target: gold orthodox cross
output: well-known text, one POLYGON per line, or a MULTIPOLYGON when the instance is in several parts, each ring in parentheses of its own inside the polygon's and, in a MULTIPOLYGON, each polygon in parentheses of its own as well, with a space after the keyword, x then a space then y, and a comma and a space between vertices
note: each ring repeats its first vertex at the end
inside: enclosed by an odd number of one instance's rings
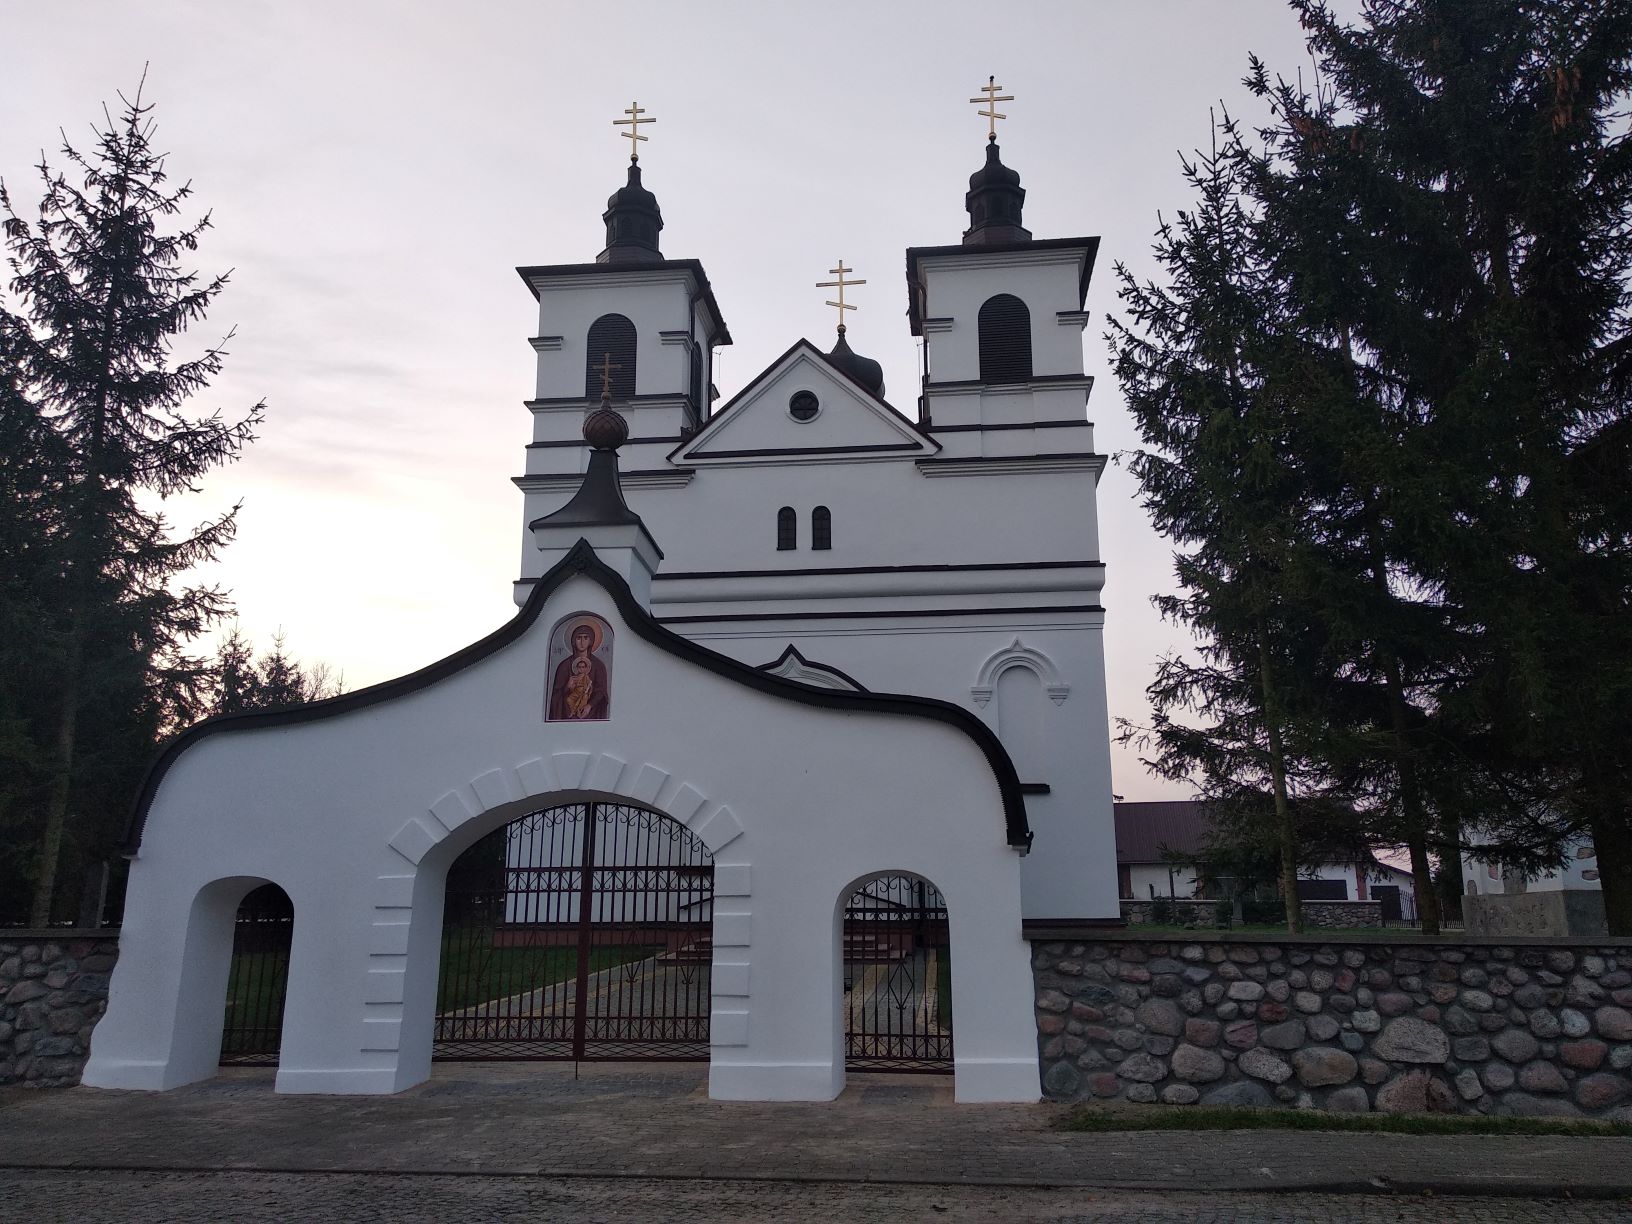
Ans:
POLYGON ((602 380, 602 394, 604 398, 610 398, 613 372, 621 369, 621 365, 612 363, 609 353, 603 353, 603 361, 598 367, 602 380))
POLYGON ((855 269, 845 267, 841 258, 836 268, 828 270, 838 278, 832 282, 816 282, 816 287, 836 287, 838 291, 837 301, 827 300, 826 305, 835 307, 839 310, 838 323, 838 332, 845 332, 844 311, 857 309, 854 305, 844 301, 845 288, 854 286, 867 284, 866 279, 846 280, 845 275, 855 269))
POLYGON ((980 88, 985 97, 976 97, 969 100, 973 104, 985 104, 986 108, 976 113, 989 119, 989 141, 996 141, 996 120, 1008 118, 1005 114, 995 111, 996 103, 1015 100, 1012 95, 1002 95, 998 92, 1003 88, 995 85, 995 76, 989 76, 988 84, 980 88))
POLYGON ((620 136, 631 140, 631 161, 638 162, 638 143, 650 139, 638 131, 640 125, 655 123, 655 118, 642 118, 646 110, 639 107, 636 102, 622 112, 630 118, 614 120, 614 126, 628 126, 630 130, 619 134, 620 136))

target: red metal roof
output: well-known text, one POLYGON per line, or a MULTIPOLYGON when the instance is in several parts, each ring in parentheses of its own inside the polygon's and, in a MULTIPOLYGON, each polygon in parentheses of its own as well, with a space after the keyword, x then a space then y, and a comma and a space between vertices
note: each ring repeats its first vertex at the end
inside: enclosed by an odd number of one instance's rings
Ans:
POLYGON ((1117 863, 1160 863, 1164 850, 1190 854, 1199 850, 1210 825, 1203 802, 1192 800, 1179 801, 1114 802, 1117 863))

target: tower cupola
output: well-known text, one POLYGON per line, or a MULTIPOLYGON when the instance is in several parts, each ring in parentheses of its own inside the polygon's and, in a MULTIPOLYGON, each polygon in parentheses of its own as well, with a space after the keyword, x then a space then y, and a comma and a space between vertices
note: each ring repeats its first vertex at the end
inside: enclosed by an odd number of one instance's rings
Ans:
POLYGON ((978 246, 1031 241, 1032 233, 1022 225, 1022 211, 1025 195, 1018 173, 1001 162, 999 147, 994 137, 988 140, 985 165, 970 177, 966 206, 971 223, 961 239, 964 246, 978 246))
POLYGON ((606 245, 595 261, 603 264, 644 263, 662 259, 658 238, 663 222, 656 196, 643 186, 638 160, 631 158, 626 184, 610 196, 603 217, 606 228, 606 245))

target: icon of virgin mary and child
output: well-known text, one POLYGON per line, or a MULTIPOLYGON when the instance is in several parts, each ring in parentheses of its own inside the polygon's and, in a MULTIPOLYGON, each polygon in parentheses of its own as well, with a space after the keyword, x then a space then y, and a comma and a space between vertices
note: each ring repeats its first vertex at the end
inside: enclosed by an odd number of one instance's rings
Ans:
POLYGON ((603 720, 609 717, 611 628, 599 618, 586 613, 564 618, 551 634, 550 659, 555 662, 545 715, 549 721, 603 720))

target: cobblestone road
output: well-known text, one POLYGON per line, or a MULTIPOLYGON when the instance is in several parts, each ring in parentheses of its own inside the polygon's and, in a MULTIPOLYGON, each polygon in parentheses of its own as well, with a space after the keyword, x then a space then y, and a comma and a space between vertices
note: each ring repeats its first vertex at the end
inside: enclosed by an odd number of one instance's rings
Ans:
POLYGON ((1108 1224, 1380 1224, 1459 1224, 1489 1221, 1602 1222, 1632 1219, 1632 1204, 1406 1196, 1210 1194, 962 1186, 942 1187, 832 1182, 323 1174, 94 1172, 27 1170, 8 1172, 0 1205, 4 1217, 38 1222, 280 1220, 310 1222, 526 1220, 719 1222, 920 1220, 1029 1222, 1092 1221, 1108 1224))

